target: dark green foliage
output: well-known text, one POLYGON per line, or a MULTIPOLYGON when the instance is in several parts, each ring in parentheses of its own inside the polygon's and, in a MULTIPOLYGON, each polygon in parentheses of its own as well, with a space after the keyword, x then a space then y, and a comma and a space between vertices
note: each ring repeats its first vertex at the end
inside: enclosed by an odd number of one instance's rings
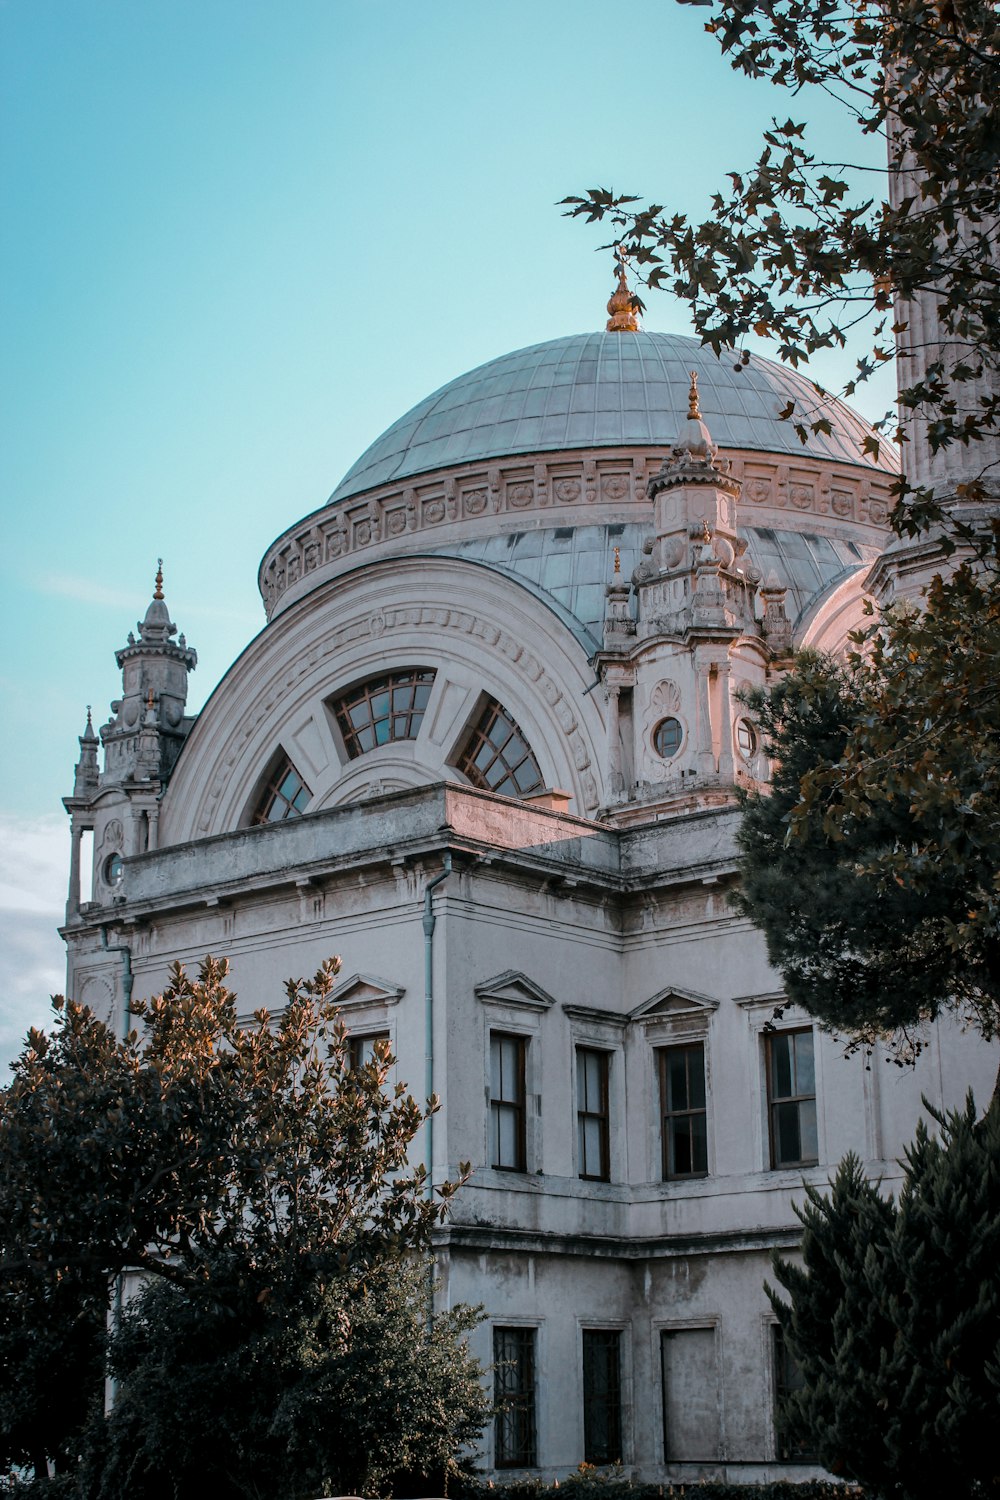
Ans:
POLYGON ((532 1481, 521 1481, 488 1485, 467 1480, 452 1485, 449 1490, 450 1500, 620 1500, 683 1500, 749 1500, 863 1500, 862 1491, 854 1487, 821 1481, 754 1483, 747 1484, 722 1480, 679 1482, 665 1484, 633 1483, 598 1471, 571 1476, 557 1487, 532 1481))
POLYGON ((765 933, 772 962, 782 972, 789 998, 840 1033, 865 1042, 897 1031, 905 1047, 915 1025, 953 1008, 988 1038, 996 1034, 1000 1017, 1000 899, 996 854, 1000 841, 1000 578, 992 565, 975 575, 965 567, 932 585, 921 613, 901 607, 884 615, 842 663, 805 653, 769 695, 757 695, 752 703, 775 763, 771 793, 748 796, 740 838, 742 885, 738 905, 765 933))
POLYGON ((936 1117, 941 1138, 932 1138, 922 1123, 906 1155, 904 1184, 897 1203, 882 1199, 851 1156, 842 1163, 827 1196, 807 1188, 800 1266, 776 1257, 775 1272, 791 1301, 769 1293, 788 1345, 802 1372, 805 1386, 789 1397, 784 1417, 789 1432, 806 1442, 830 1472, 857 1480, 881 1500, 970 1500, 1000 1494, 1000 1458, 993 1440, 1000 1401, 1000 1109, 995 1107, 979 1122, 971 1095, 964 1111, 936 1117))
POLYGON ((469 1308, 441 1315, 427 1328, 427 1265, 392 1263, 378 1267, 362 1279, 344 1276, 284 1289, 272 1298, 232 1267, 216 1269, 206 1289, 153 1284, 130 1307, 112 1351, 112 1369, 121 1382, 114 1411, 100 1433, 81 1492, 89 1500, 181 1500, 202 1492, 226 1500, 305 1500, 323 1494, 387 1493, 387 1482, 402 1470, 414 1480, 446 1472, 459 1445, 477 1436, 489 1413, 478 1370, 461 1337, 477 1320, 469 1308))
POLYGON ((45 1476, 50 1458, 59 1471, 71 1461, 76 1449, 79 1430, 102 1395, 106 1322, 104 1281, 91 1286, 68 1280, 51 1285, 42 1277, 26 1275, 5 1281, 0 1296, 0 1475, 15 1466, 45 1476), (54 1400, 54 1374, 58 1370, 59 1398, 54 1400))

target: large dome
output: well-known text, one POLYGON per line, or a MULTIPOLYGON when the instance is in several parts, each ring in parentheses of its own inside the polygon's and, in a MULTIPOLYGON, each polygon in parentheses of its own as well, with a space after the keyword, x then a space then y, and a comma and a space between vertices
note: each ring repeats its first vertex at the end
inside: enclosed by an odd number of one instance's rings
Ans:
MULTIPOLYGON (((330 498, 335 502, 391 482, 451 466, 525 453, 598 447, 665 446, 674 439, 686 411, 691 369, 698 373, 702 415, 719 447, 817 458, 873 466, 862 454, 862 442, 872 429, 843 403, 826 397, 821 410, 831 423, 831 433, 812 434, 804 447, 790 422, 778 415, 792 399, 800 413, 815 413, 820 399, 809 379, 757 355, 738 368, 733 356, 718 358, 694 339, 656 332, 594 332, 561 338, 503 355, 449 382, 421 401, 385 431, 352 466, 330 498)), ((876 467, 894 473, 895 455, 884 446, 876 467)))

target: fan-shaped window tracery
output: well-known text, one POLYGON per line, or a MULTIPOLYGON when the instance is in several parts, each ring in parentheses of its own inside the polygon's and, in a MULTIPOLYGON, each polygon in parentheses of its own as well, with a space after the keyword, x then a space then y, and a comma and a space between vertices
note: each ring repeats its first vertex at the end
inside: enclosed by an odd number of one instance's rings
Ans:
POLYGON ((513 797, 524 797, 543 788, 543 777, 533 753, 521 729, 503 706, 494 699, 489 699, 471 729, 455 762, 458 768, 475 787, 513 797))
POLYGON ((353 759, 390 741, 415 739, 418 735, 435 676, 433 669, 408 668, 397 672, 361 683, 333 701, 332 706, 349 757, 353 759))
POLYGON ((254 825, 270 823, 301 815, 310 799, 311 792, 287 756, 283 753, 273 767, 251 820, 254 825))

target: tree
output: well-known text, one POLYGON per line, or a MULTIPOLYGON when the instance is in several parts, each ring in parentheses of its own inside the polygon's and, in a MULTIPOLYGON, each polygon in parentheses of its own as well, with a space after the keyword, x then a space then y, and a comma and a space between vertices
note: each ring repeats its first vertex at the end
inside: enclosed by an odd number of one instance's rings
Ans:
MULTIPOLYGON (((120 1041, 88 1009, 58 999, 55 1035, 31 1032, 0 1102, 0 1277, 7 1317, 0 1324, 0 1368, 9 1363, 42 1308, 49 1350, 38 1372, 41 1380, 71 1351, 76 1334, 106 1315, 116 1280, 127 1269, 218 1305, 223 1319, 250 1305, 284 1309, 285 1325, 335 1282, 349 1299, 378 1271, 425 1253, 458 1183, 444 1183, 430 1197, 424 1168, 408 1166, 409 1147, 437 1100, 421 1109, 401 1085, 386 1087, 391 1058, 383 1045, 368 1064, 352 1070, 346 1035, 330 999, 338 961, 326 962, 312 980, 288 982, 285 1009, 275 1018, 260 1010, 248 1026, 238 1023, 236 997, 225 985, 227 964, 206 958, 195 981, 177 964, 165 993, 134 1009, 144 1029, 120 1041)), ((40 1476, 73 1452, 63 1417, 42 1405, 41 1385, 5 1391, 2 1449, 8 1462, 31 1461, 40 1476), (30 1424, 33 1452, 17 1438, 30 1424)), ((79 1359, 93 1355, 86 1338, 79 1359)))
POLYGON ((1000 1111, 992 1110, 979 1122, 971 1095, 963 1111, 934 1116, 942 1135, 934 1140, 922 1122, 906 1154, 904 1182, 898 1202, 882 1198, 853 1156, 841 1163, 828 1196, 807 1188, 800 1265, 775 1257, 775 1274, 790 1300, 769 1289, 772 1305, 805 1383, 786 1398, 782 1419, 789 1434, 799 1439, 835 1474, 857 1480, 881 1500, 966 1500, 1000 1494, 1000 1468, 992 1435, 1000 1388, 1000 1111))
MULTIPOLYGON (((738 349, 749 332, 775 341, 781 358, 796 366, 867 331, 870 343, 845 394, 894 356, 897 332, 924 354, 917 321, 908 332, 918 297, 937 312, 939 349, 918 360, 900 391, 901 414, 926 421, 930 448, 973 447, 1000 430, 1000 267, 1000 14, 992 0, 681 0, 713 9, 707 25, 736 69, 798 94, 813 87, 841 102, 849 131, 887 136, 888 168, 819 159, 807 146, 807 126, 793 118, 773 121, 755 166, 730 173, 730 189, 714 196, 704 222, 634 195, 597 187, 564 200, 569 214, 607 222, 650 288, 667 288, 689 304, 699 336, 716 350, 738 349)), ((901 532, 914 533, 941 514, 933 495, 900 479, 894 523, 901 532)), ((830 428, 820 399, 813 410, 785 409, 802 436, 830 428)), ((982 479, 961 486, 966 499, 984 494, 982 479)))
POLYGON ((894 1033, 903 1049, 919 1043, 913 1029, 945 1010, 955 1011, 988 1038, 1000 1032, 1000 886, 995 852, 1000 845, 1000 593, 996 572, 962 568, 931 586, 924 611, 898 605, 856 644, 844 663, 805 653, 769 694, 755 694, 752 704, 775 762, 770 792, 748 794, 740 836, 742 885, 736 904, 765 932, 770 958, 783 975, 788 997, 839 1033, 865 1044, 894 1033))
POLYGON ((87 1463, 86 1494, 96 1500, 163 1500, 209 1492, 223 1500, 388 1493, 402 1474, 417 1493, 438 1492, 459 1445, 476 1438, 488 1415, 488 1401, 462 1337, 478 1319, 468 1307, 426 1319, 427 1266, 395 1261, 374 1265, 363 1277, 337 1272, 266 1298, 233 1267, 215 1269, 207 1287, 153 1283, 128 1309, 112 1350, 112 1368, 120 1382, 116 1404, 87 1463))

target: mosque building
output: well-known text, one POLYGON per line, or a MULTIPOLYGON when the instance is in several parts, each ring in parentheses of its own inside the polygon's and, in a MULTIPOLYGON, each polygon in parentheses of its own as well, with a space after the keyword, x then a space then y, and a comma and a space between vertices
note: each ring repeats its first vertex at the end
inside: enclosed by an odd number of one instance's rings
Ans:
POLYGON ((265 553, 258 577, 267 620, 194 718, 185 709, 196 654, 171 620, 160 572, 144 620, 116 654, 123 688, 98 736, 88 720, 70 798, 73 858, 66 921, 69 993, 122 1027, 131 999, 163 989, 171 963, 227 955, 242 1009, 273 1006, 287 976, 312 974, 331 953, 344 959, 336 995, 358 1056, 388 1037, 398 1079, 443 1103, 415 1145, 436 1183, 474 1166, 438 1242, 439 1301, 483 1304, 473 1348, 511 1399, 486 1436, 482 1468, 559 1477, 581 1463, 621 1463, 647 1479, 760 1478, 809 1472, 774 1422, 775 1397, 793 1377, 763 1288, 773 1252, 795 1247, 803 1182, 822 1186, 848 1149, 891 1188, 921 1109, 990 1094, 996 1056, 945 1021, 933 1029, 918 1076, 864 1065, 792 1007, 772 1023, 782 990, 760 934, 729 904, 736 877, 737 791, 768 782, 768 757, 743 693, 774 681, 801 646, 837 652, 861 621, 867 578, 893 573, 887 523, 895 458, 863 448, 871 429, 842 403, 824 401, 827 424, 803 443, 780 411, 820 400, 810 381, 764 359, 717 358, 694 340, 640 329, 621 270, 606 330, 557 339, 496 358, 429 395, 367 448, 324 504, 280 534, 265 553), (93 899, 80 902, 82 850, 92 836, 93 899))

